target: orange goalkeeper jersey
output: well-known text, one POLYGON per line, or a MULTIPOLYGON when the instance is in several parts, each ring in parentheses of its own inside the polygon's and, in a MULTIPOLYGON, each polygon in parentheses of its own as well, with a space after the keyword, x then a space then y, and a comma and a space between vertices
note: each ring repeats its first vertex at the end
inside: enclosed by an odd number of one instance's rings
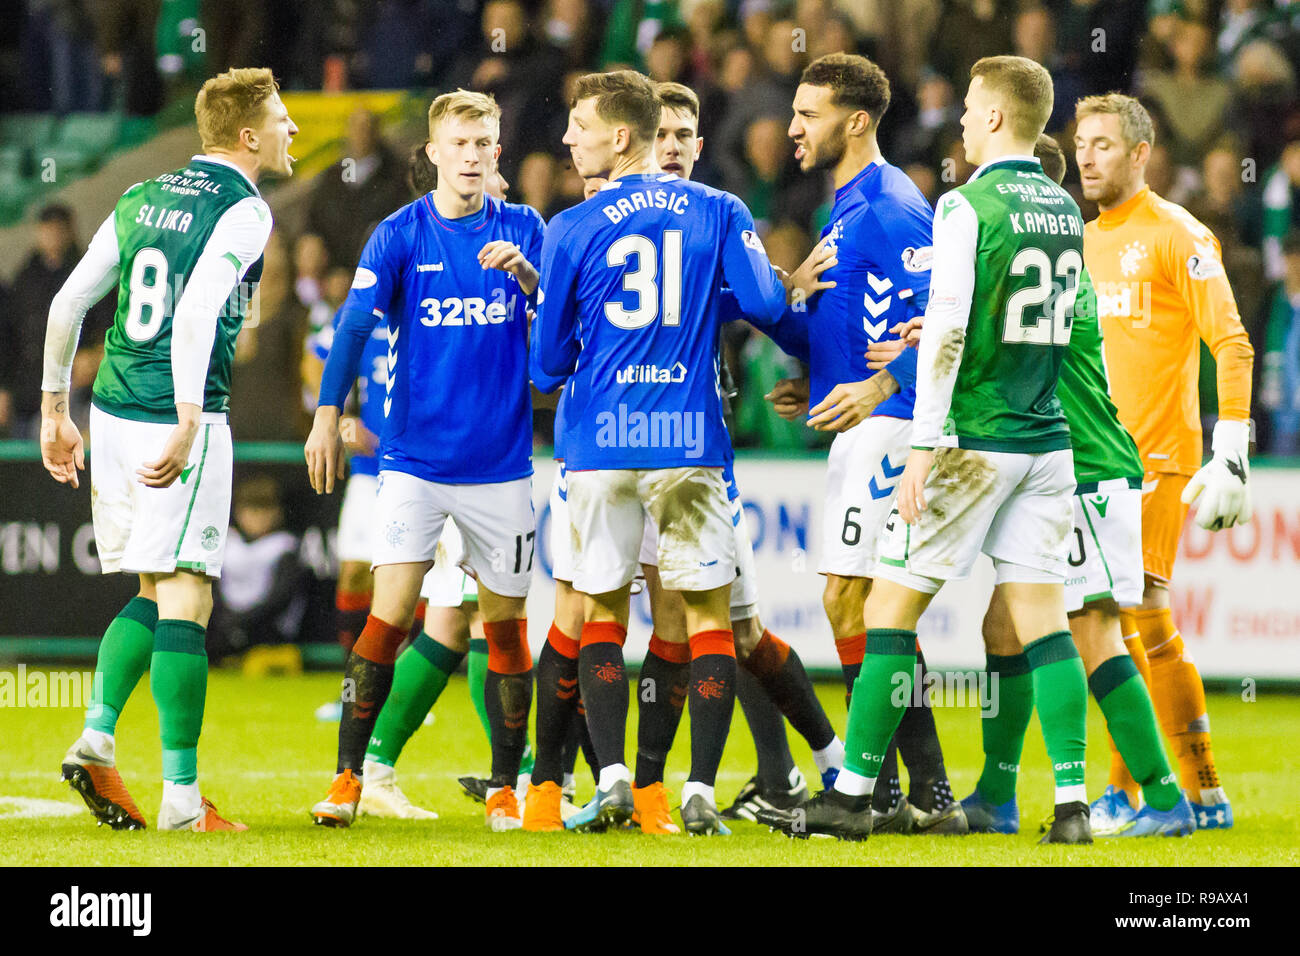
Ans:
POLYGON ((1253 353, 1223 267, 1219 243, 1211 231, 1180 206, 1162 199, 1145 187, 1138 194, 1085 226, 1085 261, 1096 289, 1111 391, 1121 422, 1135 438, 1146 471, 1192 475, 1203 464, 1198 392, 1199 340, 1204 338, 1216 360, 1220 418, 1243 421, 1249 418, 1253 353))

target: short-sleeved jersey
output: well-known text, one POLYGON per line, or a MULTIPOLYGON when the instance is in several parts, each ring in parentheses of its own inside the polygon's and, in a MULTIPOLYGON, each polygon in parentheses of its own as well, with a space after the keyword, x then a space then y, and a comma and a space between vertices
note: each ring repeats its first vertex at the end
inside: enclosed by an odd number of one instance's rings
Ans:
MULTIPOLYGON (((120 269, 117 311, 105 340, 105 354, 94 383, 92 400, 102 409, 118 417, 157 422, 177 422, 171 352, 173 314, 191 274, 219 222, 232 209, 265 222, 264 242, 270 231, 270 211, 252 182, 232 165, 197 155, 186 167, 131 186, 116 204, 114 218, 120 269)), ((262 263, 260 251, 245 261, 233 251, 226 251, 242 281, 237 284, 219 315, 204 389, 203 412, 228 412, 234 344, 260 277, 262 263)))
POLYGON ((1135 438, 1147 471, 1192 475, 1202 464, 1202 438, 1198 392, 1200 349, 1197 337, 1205 340, 1218 361, 1220 418, 1243 420, 1249 417, 1252 353, 1221 259, 1220 245, 1212 232, 1180 206, 1162 199, 1145 187, 1133 197, 1088 223, 1085 232, 1085 258, 1096 288, 1112 394, 1122 422, 1135 438))
MULTIPOLYGON (((933 211, 912 179, 889 163, 873 163, 836 191, 834 205, 821 237, 834 243, 837 264, 821 275, 821 281, 834 281, 837 286, 814 295, 807 304, 810 352, 810 407, 816 406, 836 384, 865 380, 876 373, 868 368, 865 353, 873 342, 898 338, 888 330, 923 313, 929 294, 933 211)), ((900 358, 907 366, 907 372, 896 374, 901 389, 878 406, 872 414, 910 419, 915 397, 914 377, 915 351, 906 349, 900 358)))
POLYGON ((1074 309, 1069 348, 1061 365, 1057 393, 1070 429, 1077 493, 1094 492, 1097 482, 1126 477, 1139 486, 1144 473, 1134 440, 1119 420, 1115 406, 1111 400, 1095 293, 1086 267, 1080 278, 1074 309))
POLYGON ((542 253, 540 304, 533 328, 540 370, 549 376, 571 375, 564 399, 564 454, 568 470, 723 466, 729 442, 723 422, 719 385, 718 340, 722 286, 730 286, 742 310, 760 327, 776 320, 784 309, 785 293, 743 204, 731 194, 667 174, 639 174, 611 181, 599 194, 551 219, 542 253))
POLYGON ((528 311, 533 297, 524 294, 513 274, 480 266, 477 253, 494 239, 514 242, 533 265, 540 261, 544 225, 536 210, 486 197, 479 213, 451 220, 439 215, 429 193, 392 214, 377 227, 367 243, 343 310, 344 322, 338 334, 369 334, 375 318, 381 319, 387 347, 384 393, 370 400, 381 403, 383 411, 379 470, 398 470, 426 480, 452 484, 496 483, 531 475, 531 400, 528 375, 528 311))
MULTIPOLYGON (((387 352, 385 327, 377 321, 367 341, 361 355, 360 373, 356 380, 357 390, 358 416, 365 428, 378 437, 382 434, 384 420, 383 400, 387 378, 387 352)), ((307 346, 312 355, 323 362, 327 360, 332 343, 336 324, 341 321, 342 312, 341 308, 335 315, 331 323, 322 327, 310 336, 307 346)), ((350 473, 375 476, 378 472, 378 455, 354 454, 349 460, 350 473)))
POLYGON ((1083 220, 1075 200, 1043 173, 1040 163, 1032 157, 1005 157, 981 166, 969 182, 941 198, 934 225, 934 265, 918 370, 914 443, 926 447, 945 445, 981 450, 1035 454, 1070 448, 1069 431, 1056 392, 1059 369, 1069 342, 1074 300, 1082 267, 1083 220))

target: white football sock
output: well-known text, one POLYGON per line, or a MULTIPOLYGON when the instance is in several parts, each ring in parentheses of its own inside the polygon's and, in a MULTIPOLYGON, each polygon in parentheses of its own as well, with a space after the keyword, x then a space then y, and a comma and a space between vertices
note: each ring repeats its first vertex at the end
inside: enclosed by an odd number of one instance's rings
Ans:
POLYGON ((833 789, 850 796, 858 797, 873 794, 876 778, 863 776, 843 766, 837 776, 833 789))
POLYGON ((681 793, 681 801, 683 806, 695 795, 701 795, 708 805, 716 808, 715 791, 714 786, 695 781, 687 781, 683 786, 681 793))
POLYGON ((364 760, 361 778, 372 783, 391 781, 395 776, 395 770, 392 766, 376 761, 364 760))
POLYGON ((81 737, 90 747, 95 754, 102 759, 113 762, 115 753, 115 740, 114 735, 88 727, 83 730, 81 737))
POLYGON ((609 792, 617 782, 622 781, 630 783, 632 778, 629 768, 625 764, 619 763, 603 767, 600 772, 597 788, 603 792, 609 792))
POLYGON ((813 756, 819 773, 824 773, 827 769, 843 767, 845 749, 843 743, 839 737, 835 736, 830 744, 824 748, 813 752, 813 756))
POLYGON ((180 816, 190 816, 198 813, 201 807, 201 794, 197 782, 186 784, 164 781, 162 803, 180 811, 180 816))

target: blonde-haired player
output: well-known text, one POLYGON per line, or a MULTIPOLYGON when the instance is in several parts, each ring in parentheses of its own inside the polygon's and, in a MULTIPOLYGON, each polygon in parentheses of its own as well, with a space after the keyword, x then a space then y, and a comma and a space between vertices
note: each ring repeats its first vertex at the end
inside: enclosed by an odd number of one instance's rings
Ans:
POLYGON ((43 381, 41 447, 45 466, 56 480, 76 486, 84 457, 81 435, 68 416, 68 384, 80 326, 87 309, 115 286, 119 302, 92 393, 91 436, 96 450, 91 495, 96 543, 103 573, 139 573, 140 590, 111 623, 99 647, 95 691, 83 733, 65 755, 61 771, 101 823, 120 829, 144 829, 145 821, 115 769, 115 722, 146 668, 159 714, 164 786, 157 827, 166 830, 246 830, 220 818, 197 784, 197 745, 203 720, 207 671, 205 633, 212 606, 212 580, 220 576, 231 503, 232 441, 227 419, 232 357, 273 221, 256 185, 262 174, 291 175, 290 143, 297 130, 281 101, 269 68, 233 69, 205 82, 194 106, 203 151, 182 168, 132 186, 122 196, 50 306, 43 381))
MULTIPOLYGON (((1201 828, 1231 827, 1232 810, 1215 768, 1202 681, 1171 615, 1169 585, 1187 506, 1197 504, 1197 524, 1214 531, 1250 520, 1248 442, 1253 353, 1224 270, 1217 238, 1183 208, 1152 193, 1144 177, 1154 137, 1150 115, 1135 98, 1114 93, 1078 101, 1075 152, 1085 197, 1098 203, 1100 214, 1085 230, 1085 262, 1096 286, 1112 395, 1121 421, 1136 440, 1145 471, 1142 523, 1145 587, 1141 605, 1123 613, 1124 639, 1140 670, 1148 676, 1154 703, 1164 731, 1175 744, 1180 777, 1201 828), (1203 468, 1198 393, 1199 351, 1202 338, 1216 358, 1219 417, 1212 438, 1213 457, 1203 468)), ((1121 826, 1136 814, 1137 785, 1114 753, 1107 793, 1092 806, 1093 826, 1099 833, 1121 826)))
POLYGON ((312 485, 318 492, 330 492, 343 464, 338 418, 377 315, 385 321, 388 349, 375 521, 380 530, 373 545, 374 595, 369 618, 345 666, 345 690, 336 774, 328 795, 311 809, 317 824, 350 826, 361 795, 364 757, 379 713, 393 686, 396 652, 412 622, 422 580, 431 566, 447 517, 455 518, 479 581, 479 599, 488 646, 487 705, 492 726, 493 784, 487 796, 487 822, 493 830, 514 829, 522 823, 513 791, 524 745, 531 694, 531 660, 526 639, 525 603, 533 555, 534 519, 531 498, 531 409, 526 375, 527 315, 536 292, 543 225, 536 211, 485 196, 485 185, 499 155, 499 109, 490 96, 460 90, 437 97, 429 109, 429 158, 438 168, 437 188, 384 219, 366 245, 325 367, 314 425, 305 450, 312 485), (482 410, 481 416, 448 415, 447 384, 454 382, 458 405, 482 410))

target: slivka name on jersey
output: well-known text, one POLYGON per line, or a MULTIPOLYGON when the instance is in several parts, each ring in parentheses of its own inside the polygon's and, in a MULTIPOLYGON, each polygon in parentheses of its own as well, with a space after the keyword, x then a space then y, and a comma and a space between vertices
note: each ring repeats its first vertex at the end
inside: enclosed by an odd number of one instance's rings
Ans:
POLYGON ((684 456, 691 459, 700 458, 704 451, 705 415, 701 412, 661 411, 649 412, 629 411, 625 404, 620 403, 617 412, 603 411, 596 414, 595 421, 597 427, 596 446, 604 448, 679 448, 684 450, 684 456))

